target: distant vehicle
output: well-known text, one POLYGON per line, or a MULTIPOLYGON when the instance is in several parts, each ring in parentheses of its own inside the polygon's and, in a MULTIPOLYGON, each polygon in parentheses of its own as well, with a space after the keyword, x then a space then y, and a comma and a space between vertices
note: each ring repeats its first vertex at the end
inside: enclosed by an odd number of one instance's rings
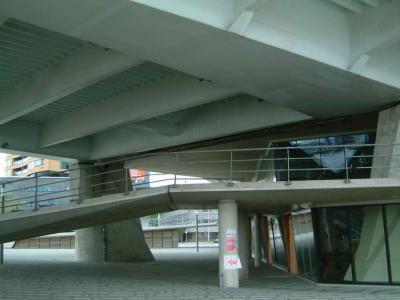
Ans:
POLYGON ((215 239, 214 242, 215 243, 219 243, 219 239, 215 239))

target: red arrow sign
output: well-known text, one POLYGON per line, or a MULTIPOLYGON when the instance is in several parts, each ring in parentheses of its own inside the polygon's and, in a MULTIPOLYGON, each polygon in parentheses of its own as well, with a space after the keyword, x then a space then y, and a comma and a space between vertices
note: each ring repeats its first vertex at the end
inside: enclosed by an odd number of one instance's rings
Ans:
POLYGON ((235 245, 227 245, 227 250, 230 251, 235 251, 237 249, 235 245))
POLYGON ((231 259, 229 259, 228 262, 231 266, 234 265, 238 264, 237 263, 237 260, 231 259))

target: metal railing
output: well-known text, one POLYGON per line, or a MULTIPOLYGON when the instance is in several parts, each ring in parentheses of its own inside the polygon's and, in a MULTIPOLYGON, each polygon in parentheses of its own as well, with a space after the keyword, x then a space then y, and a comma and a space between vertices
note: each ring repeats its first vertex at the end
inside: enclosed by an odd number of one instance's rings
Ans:
POLYGON ((210 150, 153 153, 144 155, 139 155, 116 160, 98 162, 91 165, 81 165, 59 173, 57 177, 23 177, 2 183, 1 195, 2 203, 2 210, 6 213, 28 209, 37 210, 44 206, 56 205, 72 201, 78 203, 82 202, 86 198, 92 198, 113 193, 126 193, 134 189, 145 188, 162 185, 175 186, 181 184, 219 182, 232 186, 235 182, 258 181, 282 181, 289 185, 295 180, 343 179, 347 184, 354 178, 389 177, 389 171, 400 167, 392 164, 392 158, 400 156, 399 145, 367 144, 348 144, 346 145, 320 145, 242 149, 210 150), (129 171, 131 169, 144 169, 152 172, 143 176, 130 176, 129 171))

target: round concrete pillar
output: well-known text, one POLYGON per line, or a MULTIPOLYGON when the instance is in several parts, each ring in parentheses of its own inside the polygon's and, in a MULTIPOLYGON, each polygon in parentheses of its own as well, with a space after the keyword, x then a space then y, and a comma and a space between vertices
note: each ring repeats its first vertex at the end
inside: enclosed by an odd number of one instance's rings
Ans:
POLYGON ((220 286, 224 287, 239 288, 239 269, 240 263, 238 249, 238 211, 236 202, 233 200, 221 200, 219 204, 219 266, 220 286))

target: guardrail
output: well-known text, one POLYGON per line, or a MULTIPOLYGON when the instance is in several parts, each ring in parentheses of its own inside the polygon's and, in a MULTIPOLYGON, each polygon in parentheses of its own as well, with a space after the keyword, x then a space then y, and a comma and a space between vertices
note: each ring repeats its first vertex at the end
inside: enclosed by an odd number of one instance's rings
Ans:
POLYGON ((289 185, 293 180, 316 179, 342 179, 348 183, 354 178, 369 178, 374 171, 380 177, 387 177, 381 173, 387 173, 392 169, 400 167, 390 163, 394 156, 400 156, 395 150, 400 145, 366 144, 349 144, 345 145, 315 145, 284 147, 274 147, 243 149, 211 150, 176 152, 166 152, 135 156, 117 160, 99 162, 91 165, 81 166, 56 174, 60 177, 23 177, 10 181, 1 184, 1 211, 5 213, 29 209, 37 210, 41 207, 55 205, 72 201, 79 203, 85 198, 90 198, 112 193, 128 192, 133 189, 146 188, 156 185, 163 185, 174 186, 178 184, 195 183, 221 182, 231 185, 235 182, 256 181, 283 181, 289 185), (146 175, 147 179, 142 182, 144 176, 130 176, 129 170, 137 166, 148 166, 147 170, 154 171, 146 175), (171 174, 168 178, 165 174, 171 174))

